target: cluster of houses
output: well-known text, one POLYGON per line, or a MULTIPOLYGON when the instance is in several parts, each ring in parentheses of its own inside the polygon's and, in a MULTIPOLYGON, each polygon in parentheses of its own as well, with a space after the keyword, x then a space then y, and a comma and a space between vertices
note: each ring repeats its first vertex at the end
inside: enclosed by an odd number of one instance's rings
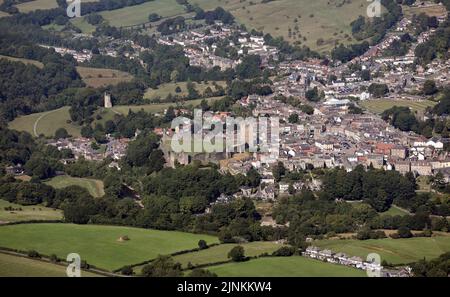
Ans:
POLYGON ((407 277, 411 276, 411 271, 409 267, 403 267, 399 269, 385 269, 380 263, 365 261, 362 258, 355 256, 350 257, 344 253, 336 253, 330 250, 326 249, 321 249, 317 247, 313 246, 309 246, 302 254, 303 256, 327 262, 341 265, 348 266, 367 271, 371 275, 382 277, 407 277))
POLYGON ((76 61, 81 63, 84 62, 90 61, 92 58, 92 52, 88 50, 85 49, 81 51, 77 51, 72 49, 61 47, 49 46, 43 45, 43 47, 48 48, 52 48, 56 51, 55 52, 63 56, 65 55, 69 55, 73 57, 76 61))

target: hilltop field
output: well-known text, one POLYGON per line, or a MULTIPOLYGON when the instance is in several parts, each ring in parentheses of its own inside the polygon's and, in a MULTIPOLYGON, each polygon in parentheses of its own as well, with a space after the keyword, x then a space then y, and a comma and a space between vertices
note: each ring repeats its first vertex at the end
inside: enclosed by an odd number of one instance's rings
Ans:
POLYGON ((401 100, 379 99, 370 100, 362 101, 358 104, 362 107, 373 113, 381 114, 384 111, 393 107, 393 106, 397 106, 402 107, 402 106, 411 108, 414 111, 420 112, 424 112, 427 107, 433 107, 437 103, 429 100, 418 101, 406 100, 401 100))
POLYGON ((104 186, 102 181, 88 178, 80 178, 68 176, 56 176, 46 182, 45 183, 57 189, 59 189, 74 185, 82 187, 88 190, 90 194, 94 197, 101 197, 105 194, 104 191, 104 186))

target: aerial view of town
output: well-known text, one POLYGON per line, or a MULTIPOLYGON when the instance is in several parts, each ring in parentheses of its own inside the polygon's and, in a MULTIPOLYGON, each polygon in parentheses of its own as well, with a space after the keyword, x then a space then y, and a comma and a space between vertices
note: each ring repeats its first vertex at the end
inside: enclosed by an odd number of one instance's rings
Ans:
MULTIPOLYGON (((205 278, 394 277, 450 277, 450 0, 0 0, 0 277, 57 277, 180 278, 178 291, 212 293, 215 287, 189 284, 189 279, 205 278)), ((271 291, 271 284, 262 282, 247 286, 232 284, 223 290, 271 291)))

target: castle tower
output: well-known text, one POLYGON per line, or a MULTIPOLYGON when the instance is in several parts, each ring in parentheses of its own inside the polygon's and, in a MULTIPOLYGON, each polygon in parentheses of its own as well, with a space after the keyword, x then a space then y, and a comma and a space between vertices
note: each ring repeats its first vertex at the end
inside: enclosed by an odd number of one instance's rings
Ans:
POLYGON ((104 107, 107 108, 112 108, 112 106, 111 95, 106 92, 105 91, 104 98, 104 107))

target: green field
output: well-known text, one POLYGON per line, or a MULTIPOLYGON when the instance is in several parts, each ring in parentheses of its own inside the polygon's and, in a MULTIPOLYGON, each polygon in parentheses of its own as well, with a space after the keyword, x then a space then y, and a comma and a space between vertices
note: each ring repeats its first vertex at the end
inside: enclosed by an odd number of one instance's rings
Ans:
MULTIPOLYGON (((178 95, 176 96, 184 97, 188 96, 187 86, 187 82, 181 82, 177 83, 168 83, 158 86, 158 89, 153 89, 149 88, 145 93, 144 98, 148 99, 152 99, 159 98, 163 100, 170 94, 173 96, 178 95), (175 90, 178 87, 180 87, 181 91, 180 93, 176 93, 175 90)), ((197 83, 193 83, 197 91, 201 94, 209 87, 215 92, 215 88, 212 82, 207 83, 209 84, 203 83, 199 84, 197 83)), ((217 84, 225 88, 226 86, 226 81, 216 81, 217 84)))
POLYGON ((29 59, 21 58, 17 58, 8 56, 0 55, 0 59, 2 58, 7 59, 11 61, 20 62, 27 64, 31 64, 37 66, 38 68, 42 68, 44 67, 43 63, 42 63, 38 61, 29 59))
POLYGON ((95 88, 111 85, 116 85, 121 82, 127 82, 132 80, 133 76, 130 74, 122 71, 111 69, 98 68, 82 67, 77 67, 77 70, 83 80, 87 86, 95 88))
POLYGON ((33 0, 35 1, 26 2, 19 4, 15 5, 19 10, 22 13, 26 13, 40 9, 43 10, 55 8, 59 7, 58 6, 56 0, 33 0))
MULTIPOLYGON (((66 267, 64 266, 41 261, 27 258, 0 253, 0 277, 66 277, 66 267)), ((101 275, 96 274, 89 272, 81 271, 81 277, 100 277, 101 275)))
MULTIPOLYGON (((148 22, 148 17, 150 13, 156 13, 163 17, 171 17, 176 15, 185 14, 184 7, 180 5, 174 0, 156 0, 148 2, 142 4, 109 11, 104 11, 100 13, 107 22, 112 26, 120 27, 136 25, 146 23, 148 22)), ((86 33, 90 33, 94 31, 95 27, 87 23, 83 17, 72 19, 73 24, 86 33)))
POLYGON ((276 36, 282 36, 287 40, 291 42, 299 41, 313 49, 321 51, 327 51, 333 48, 336 40, 342 43, 357 42, 354 40, 347 40, 351 35, 351 28, 350 23, 360 15, 366 15, 366 9, 368 5, 367 0, 355 0, 351 1, 335 0, 318 0, 314 1, 306 0, 281 0, 265 3, 258 1, 254 1, 252 6, 251 1, 231 0, 193 0, 189 3, 198 4, 205 9, 213 9, 220 6, 230 11, 236 18, 238 22, 244 24, 249 29, 257 29, 276 36), (289 27, 294 33, 296 24, 298 26, 301 37, 297 35, 295 40, 293 36, 289 37, 289 27), (324 40, 323 44, 318 45, 317 41, 320 37, 324 40), (306 41, 302 40, 305 36, 306 41))
POLYGON ((46 136, 53 136, 58 128, 65 128, 69 134, 75 137, 79 137, 81 128, 74 124, 66 122, 70 120, 69 107, 67 106, 55 110, 27 115, 18 117, 9 123, 9 128, 14 129, 20 131, 25 131, 30 133, 35 136, 39 136, 40 134, 44 134, 46 136))
POLYGON ((446 252, 450 252, 450 236, 440 236, 442 237, 421 238, 399 239, 389 239, 367 240, 363 241, 355 240, 325 240, 313 242, 313 245, 323 248, 330 249, 335 252, 343 252, 349 255, 362 257, 364 259, 371 253, 376 253, 380 254, 382 260, 386 260, 390 263, 397 264, 404 264, 414 262, 424 258, 430 259, 435 258, 446 252))
POLYGON ((229 263, 221 265, 209 267, 207 269, 221 277, 362 277, 366 276, 365 271, 349 267, 327 263, 299 256, 293 256, 291 257, 276 257, 260 258, 240 263, 229 263))
POLYGON ((369 100, 360 102, 359 105, 364 108, 373 113, 381 113, 386 110, 391 108, 394 106, 401 106, 410 107, 414 111, 422 112, 428 107, 432 107, 437 104, 435 102, 426 100, 422 101, 400 100, 379 99, 381 100, 369 100))
MULTIPOLYGON (((189 253, 176 256, 174 258, 175 261, 180 263, 183 265, 184 269, 190 261, 194 265, 198 265, 217 262, 225 261, 229 260, 227 256, 229 251, 234 247, 238 245, 235 244, 223 244, 206 249, 196 252, 189 253)), ((240 245, 245 249, 245 255, 251 257, 258 256, 264 253, 272 254, 275 251, 279 249, 282 245, 271 242, 252 242, 240 245)))
POLYGON ((380 214, 382 216, 398 216, 396 215, 403 216, 407 215, 409 214, 405 211, 394 205, 392 205, 389 210, 380 214))
POLYGON ((55 188, 59 189, 74 185, 86 188, 93 197, 101 197, 105 194, 104 191, 104 186, 102 181, 93 179, 85 178, 81 178, 66 176, 56 176, 45 183, 55 188))
POLYGON ((218 242, 216 237, 205 235, 171 231, 164 231, 124 227, 88 225, 58 224, 24 224, 20 225, 0 226, 0 246, 22 250, 34 250, 47 255, 54 254, 63 259, 70 253, 78 253, 82 259, 95 266, 110 270, 117 269, 125 265, 133 264, 152 259, 161 254, 169 254, 179 251, 196 248, 199 240, 204 238, 209 244, 218 242), (130 241, 119 241, 120 236, 129 236, 130 241))
POLYGON ((2 199, 0 199, 0 222, 12 222, 34 220, 58 220, 62 219, 62 211, 53 209, 38 205, 30 206, 24 206, 12 203, 2 199), (5 210, 5 207, 12 207, 15 209, 21 208, 23 210, 16 210, 13 211, 5 210))

